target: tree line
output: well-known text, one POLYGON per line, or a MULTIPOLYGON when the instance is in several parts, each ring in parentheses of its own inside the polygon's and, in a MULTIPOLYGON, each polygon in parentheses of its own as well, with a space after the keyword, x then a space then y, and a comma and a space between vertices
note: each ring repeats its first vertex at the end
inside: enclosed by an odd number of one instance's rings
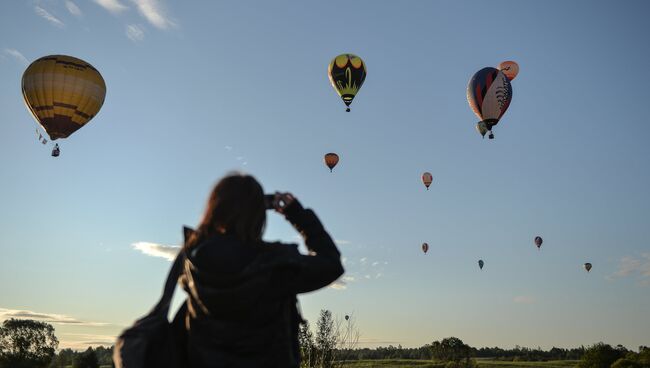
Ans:
MULTIPOLYGON (((345 366, 346 362, 361 360, 406 359, 436 361, 446 368, 473 368, 477 367, 476 358, 487 358, 499 360, 516 361, 579 360, 578 368, 650 368, 650 348, 641 345, 637 351, 631 351, 621 345, 612 346, 601 342, 591 346, 568 349, 554 347, 548 350, 534 349, 517 346, 512 349, 504 349, 497 347, 474 348, 466 344, 459 338, 450 337, 415 348, 405 348, 400 345, 374 348, 358 348, 359 335, 354 316, 335 318, 329 310, 321 310, 313 333, 309 323, 305 321, 301 324, 298 336, 302 361, 301 368, 333 368, 345 366)), ((63 349, 57 352, 59 342, 51 325, 40 321, 11 319, 3 322, 0 328, 0 368, 95 368, 112 365, 112 347, 90 347, 83 351, 75 351, 71 349, 63 349)))

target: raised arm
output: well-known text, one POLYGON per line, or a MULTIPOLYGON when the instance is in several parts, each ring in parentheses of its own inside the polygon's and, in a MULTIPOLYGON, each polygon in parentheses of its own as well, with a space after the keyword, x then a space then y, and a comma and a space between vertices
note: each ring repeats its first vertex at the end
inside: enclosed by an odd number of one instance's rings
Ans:
POLYGON ((319 289, 328 285, 340 277, 344 271, 340 258, 340 254, 334 242, 312 210, 303 208, 300 203, 292 196, 285 201, 285 205, 277 211, 283 213, 287 219, 302 236, 310 253, 306 255, 300 255, 298 261, 299 265, 297 273, 289 283, 294 292, 303 293, 319 289))

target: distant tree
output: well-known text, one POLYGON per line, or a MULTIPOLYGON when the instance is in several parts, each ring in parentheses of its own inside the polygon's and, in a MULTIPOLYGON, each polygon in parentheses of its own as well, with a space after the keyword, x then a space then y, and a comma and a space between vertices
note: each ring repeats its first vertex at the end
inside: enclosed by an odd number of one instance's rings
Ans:
POLYGON ((60 350, 58 354, 53 358, 51 364, 48 366, 51 368, 65 368, 72 365, 73 359, 76 354, 72 349, 68 348, 60 350))
POLYGON ((627 350, 620 345, 616 348, 604 343, 600 342, 586 349, 581 361, 577 364, 581 368, 609 368, 619 359, 625 357, 627 350))
POLYGON ((0 368, 36 368, 47 367, 50 363, 55 355, 56 349, 58 346, 58 341, 54 334, 54 328, 47 323, 31 320, 10 319, 5 321, 0 329, 0 368))
POLYGON ((301 368, 312 368, 316 366, 316 359, 317 353, 312 332, 311 332, 308 321, 305 321, 300 325, 298 338, 300 347, 301 359, 301 368))
POLYGON ((316 366, 320 368, 332 368, 334 361, 334 351, 336 347, 337 335, 332 314, 329 310, 321 310, 319 318, 317 322, 317 330, 315 338, 315 345, 317 352, 316 366))
POLYGON ((73 361, 72 368, 99 368, 99 363, 95 351, 91 348, 93 347, 89 347, 85 352, 76 354, 76 355, 73 361))
POLYGON ((434 341, 431 345, 431 349, 433 358, 438 360, 445 361, 460 362, 464 360, 469 362, 471 355, 471 348, 467 345, 463 343, 461 339, 454 337, 444 338, 442 341, 434 341))
POLYGON ((112 357, 113 347, 111 346, 109 347, 99 346, 94 349, 94 350, 98 360, 100 366, 105 365, 112 365, 112 357))

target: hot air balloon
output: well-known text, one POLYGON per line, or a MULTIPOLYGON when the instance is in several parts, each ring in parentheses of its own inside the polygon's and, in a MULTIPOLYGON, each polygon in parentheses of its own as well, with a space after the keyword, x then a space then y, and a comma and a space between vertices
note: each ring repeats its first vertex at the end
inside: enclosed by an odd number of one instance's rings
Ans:
POLYGON ((498 69, 503 72, 510 81, 514 80, 518 74, 519 70, 519 67, 517 63, 513 61, 504 61, 499 64, 497 68, 498 69))
POLYGON ((583 266, 586 271, 589 272, 592 268, 592 264, 590 263, 585 263, 583 266))
POLYGON ((534 239, 534 242, 538 249, 540 249, 541 246, 543 242, 543 240, 540 236, 536 236, 534 239))
POLYGON ((330 63, 328 69, 329 78, 332 85, 347 106, 346 111, 350 111, 349 107, 364 82, 366 75, 366 69, 365 64, 361 58, 352 54, 342 54, 335 57, 330 63))
POLYGON ((345 315, 345 320, 348 321, 350 317, 348 316, 350 315, 345 315))
POLYGON ((432 177, 431 173, 427 172, 426 172, 422 174, 422 181, 428 190, 430 185, 432 182, 432 177))
POLYGON ((339 160, 339 156, 335 153, 327 153, 324 157, 324 161, 327 166, 330 169, 331 173, 333 169, 337 164, 339 160))
POLYGON ((426 242, 424 243, 423 243, 421 247, 423 252, 426 254, 429 248, 429 246, 426 242))
POLYGON ((492 129, 499 121, 509 106, 512 99, 512 87, 508 79, 503 72, 491 67, 486 67, 477 72, 468 83, 467 92, 468 103, 474 112, 481 121, 477 124, 477 128, 482 135, 489 133, 489 138, 493 140, 494 136, 492 129))
POLYGON ((479 266, 482 271, 483 265, 484 267, 484 262, 483 260, 479 260, 478 263, 479 266))
MULTIPOLYGON (((100 73, 90 64, 80 59, 74 57, 61 55, 50 55, 38 59, 29 65, 22 76, 22 91, 25 103, 36 120, 47 133, 52 141, 62 138, 66 138, 85 125, 98 113, 104 102, 106 91, 106 85, 100 73)), ((58 143, 53 150, 52 155, 58 157, 59 149, 58 143)))

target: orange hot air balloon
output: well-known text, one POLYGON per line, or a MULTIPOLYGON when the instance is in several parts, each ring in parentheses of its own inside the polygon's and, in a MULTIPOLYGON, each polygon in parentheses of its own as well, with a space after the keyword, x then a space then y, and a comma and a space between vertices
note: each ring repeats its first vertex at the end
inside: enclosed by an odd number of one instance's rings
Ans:
POLYGON ((324 157, 324 161, 327 166, 330 170, 332 173, 333 168, 336 166, 339 161, 339 156, 335 153, 327 153, 324 157))
POLYGON ((504 61, 499 64, 497 68, 498 69, 503 72, 510 81, 514 80, 518 74, 519 70, 519 67, 517 63, 513 61, 504 61))
POLYGON ((422 251, 426 254, 429 248, 429 246, 426 242, 424 244, 423 242, 421 249, 422 247, 422 251))
POLYGON ((432 182, 432 177, 431 173, 427 172, 426 172, 422 174, 422 180, 428 191, 430 185, 432 182))

